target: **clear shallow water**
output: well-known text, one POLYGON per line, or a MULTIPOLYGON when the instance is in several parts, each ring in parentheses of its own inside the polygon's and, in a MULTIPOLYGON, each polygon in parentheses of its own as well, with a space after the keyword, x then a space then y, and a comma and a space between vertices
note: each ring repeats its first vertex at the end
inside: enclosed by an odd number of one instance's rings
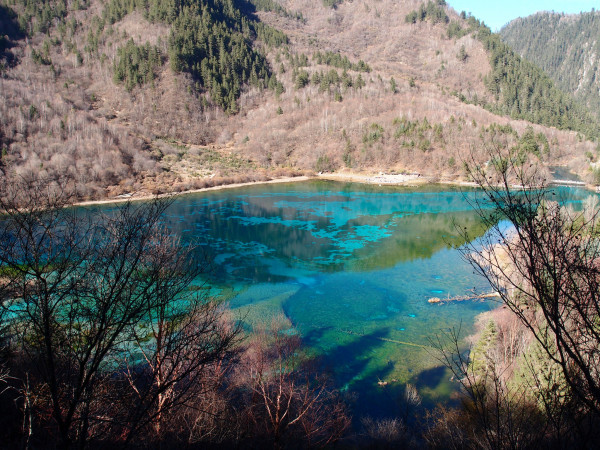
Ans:
MULTIPOLYGON (((338 387, 354 394, 357 414, 387 415, 397 413, 397 401, 406 382, 415 383, 426 402, 447 399, 454 387, 433 355, 429 340, 442 331, 461 326, 464 334, 470 333, 476 315, 497 305, 493 301, 428 304, 428 298, 463 295, 474 288, 480 293, 490 290, 452 246, 464 244, 456 236, 456 225, 466 228, 474 239, 484 233, 469 202, 479 194, 450 187, 377 187, 366 185, 318 181, 264 185, 186 195, 178 198, 165 215, 165 224, 185 241, 198 241, 210 260, 215 262, 207 279, 215 292, 222 296, 245 321, 248 328, 282 314, 289 320, 289 332, 300 334, 311 352, 322 357, 324 365, 332 371, 338 387), (380 380, 390 383, 385 387, 378 386, 380 380)), ((590 194, 580 190, 559 188, 576 202, 590 194)))
POLYGON ((469 202, 477 194, 452 188, 423 188, 375 187, 366 185, 311 181, 298 183, 265 185, 182 196, 169 208, 166 221, 170 229, 185 240, 198 239, 215 266, 208 280, 246 320, 248 327, 283 313, 290 322, 290 332, 299 332, 312 352, 322 356, 324 365, 332 370, 338 386, 359 396, 360 411, 367 413, 393 412, 404 382, 417 382, 423 395, 432 400, 446 397, 452 389, 446 373, 435 369, 439 364, 432 356, 429 339, 439 332, 461 324, 468 333, 476 315, 493 307, 493 303, 477 302, 431 305, 428 298, 461 295, 475 287, 480 292, 487 291, 486 285, 461 258, 451 244, 461 244, 456 235, 456 224, 467 227, 475 238, 483 233, 469 202), (378 380, 390 383, 384 389, 378 385, 378 380))

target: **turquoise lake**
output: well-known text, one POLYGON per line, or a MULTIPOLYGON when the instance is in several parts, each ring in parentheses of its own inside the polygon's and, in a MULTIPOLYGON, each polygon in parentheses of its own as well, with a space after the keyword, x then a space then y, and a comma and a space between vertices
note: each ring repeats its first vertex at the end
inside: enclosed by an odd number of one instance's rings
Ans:
MULTIPOLYGON (((185 195, 177 198, 166 214, 165 224, 184 241, 196 241, 213 265, 206 279, 213 292, 227 301, 238 317, 243 317, 248 328, 283 314, 290 333, 299 333, 309 352, 322 358, 324 367, 331 371, 339 388, 352 394, 360 414, 384 415, 397 413, 397 400, 407 382, 415 384, 426 403, 448 399, 456 387, 434 356, 429 340, 438 334, 461 325, 463 335, 470 333, 477 315, 498 305, 493 301, 471 301, 429 304, 428 298, 489 292, 485 280, 476 275, 454 247, 463 244, 457 237, 456 226, 466 228, 473 239, 485 234, 470 203, 479 195, 476 191, 443 186, 419 187, 387 187, 323 181, 289 183, 270 184, 185 195), (379 381, 388 382, 384 388, 379 381)), ((571 190, 578 201, 589 194, 584 191, 571 190)))

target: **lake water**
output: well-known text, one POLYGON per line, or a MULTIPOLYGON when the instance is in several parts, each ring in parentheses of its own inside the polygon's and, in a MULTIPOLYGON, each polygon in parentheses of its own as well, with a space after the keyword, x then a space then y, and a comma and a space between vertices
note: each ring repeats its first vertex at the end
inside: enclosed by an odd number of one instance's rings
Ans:
POLYGON ((475 274, 452 246, 461 243, 456 236, 456 226, 467 227, 475 238, 483 233, 469 202, 477 194, 446 187, 411 188, 374 186, 320 181, 262 185, 182 196, 169 208, 166 222, 170 229, 184 240, 197 240, 214 264, 207 280, 245 320, 249 328, 283 313, 289 321, 290 332, 298 332, 312 352, 322 356, 325 366, 332 370, 338 386, 359 396, 362 411, 394 412, 395 397, 401 393, 405 382, 416 383, 425 399, 445 398, 453 388, 446 373, 432 355, 429 340, 437 333, 462 324, 464 332, 469 332, 476 315, 493 307, 493 302, 466 302, 431 305, 428 298, 464 295, 474 288, 479 292, 487 291, 485 282, 475 274), (385 388, 378 385, 379 380, 389 382, 385 388))
POLYGON ((352 394, 358 413, 378 415, 395 414, 405 382, 415 383, 426 403, 446 399, 456 387, 449 380, 449 375, 435 359, 429 340, 437 334, 462 325, 463 334, 471 333, 475 316, 498 305, 493 301, 472 301, 430 304, 429 298, 488 292, 489 288, 453 247, 464 243, 457 237, 456 226, 466 228, 474 239, 486 232, 479 224, 471 204, 479 193, 451 187, 386 187, 323 181, 261 185, 182 196, 168 209, 166 225, 185 241, 197 240, 214 265, 207 279, 214 292, 224 298, 246 323, 248 328, 279 315, 285 315, 291 333, 299 333, 311 353, 322 356, 325 367, 332 371, 337 387, 352 394), (378 381, 388 381, 388 386, 381 387, 378 381))

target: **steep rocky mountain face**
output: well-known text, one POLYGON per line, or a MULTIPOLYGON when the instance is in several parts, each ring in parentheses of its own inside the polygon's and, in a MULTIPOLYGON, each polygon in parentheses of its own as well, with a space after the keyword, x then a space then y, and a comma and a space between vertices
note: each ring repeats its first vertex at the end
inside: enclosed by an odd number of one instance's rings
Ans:
POLYGON ((597 124, 590 114, 557 88, 542 71, 513 52, 474 17, 457 13, 443 1, 389 0, 371 1, 257 0, 166 0, 0 0, 0 124, 1 170, 9 176, 70 174, 80 185, 83 197, 98 198, 129 192, 177 191, 211 185, 316 171, 416 171, 435 178, 457 179, 463 175, 462 161, 471 157, 484 161, 486 145, 516 146, 524 160, 538 157, 550 164, 570 164, 575 171, 591 178, 590 161, 595 159, 597 124))
POLYGON ((543 68, 562 89, 574 95, 576 99, 588 106, 590 110, 600 116, 600 12, 593 11, 574 15, 569 15, 546 12, 514 20, 500 31, 503 40, 523 56, 543 68))

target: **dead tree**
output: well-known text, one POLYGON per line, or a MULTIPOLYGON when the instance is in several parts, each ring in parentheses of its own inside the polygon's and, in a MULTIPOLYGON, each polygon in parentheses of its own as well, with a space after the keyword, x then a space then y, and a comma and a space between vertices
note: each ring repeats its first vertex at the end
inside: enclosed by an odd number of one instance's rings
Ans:
POLYGON ((461 341, 460 330, 453 330, 432 340, 432 346, 437 349, 442 363, 452 371, 454 379, 458 381, 462 389, 462 409, 456 410, 439 407, 430 416, 430 427, 424 437, 430 447, 435 448, 504 449, 535 448, 543 445, 548 428, 543 415, 526 397, 523 389, 509 385, 503 372, 506 368, 502 364, 498 364, 499 358, 494 354, 497 346, 493 345, 479 356, 483 364, 475 365, 464 348, 461 341))

